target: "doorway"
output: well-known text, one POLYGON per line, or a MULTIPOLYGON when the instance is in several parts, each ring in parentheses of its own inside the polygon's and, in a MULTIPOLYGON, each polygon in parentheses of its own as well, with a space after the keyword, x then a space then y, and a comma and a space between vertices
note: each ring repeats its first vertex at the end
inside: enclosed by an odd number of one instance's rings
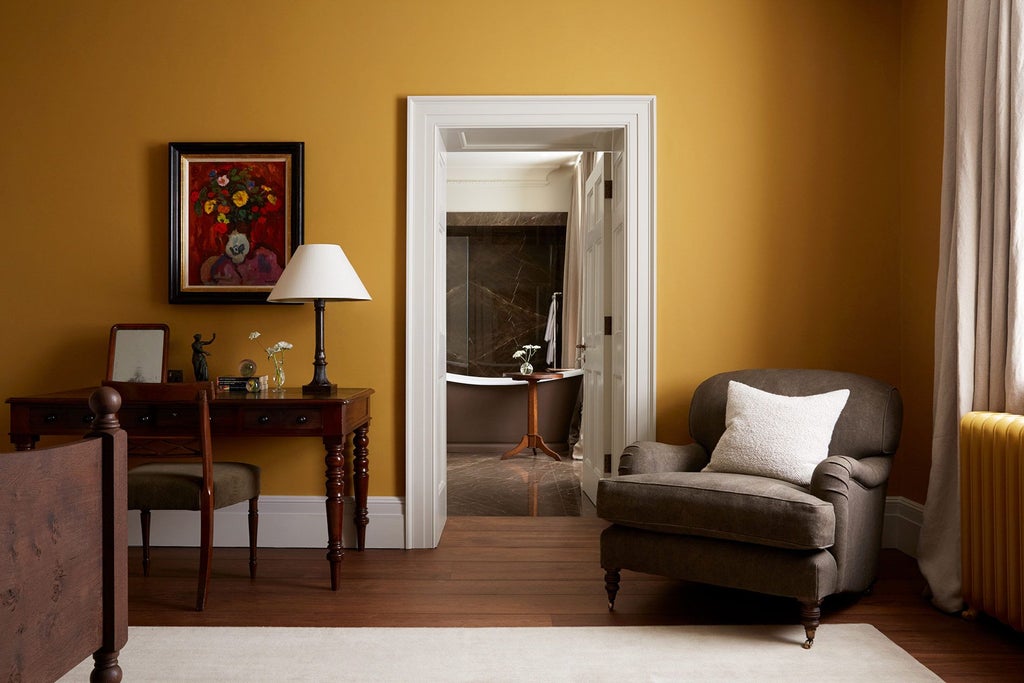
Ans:
POLYGON ((579 441, 582 376, 575 364, 578 340, 573 333, 579 308, 581 269, 566 259, 578 259, 581 193, 579 187, 586 155, 577 151, 556 152, 544 151, 468 152, 449 149, 447 169, 447 506, 448 516, 577 516, 593 512, 593 505, 580 494, 580 462, 573 460, 573 446, 579 441), (520 371, 525 359, 536 372, 553 374, 535 384, 536 408, 530 411, 531 389, 507 375, 520 371), (536 416, 534 429, 529 426, 531 413, 536 416))
MULTIPOLYGON (((410 97, 408 103, 406 426, 406 548, 436 547, 446 520, 446 362, 445 303, 446 167, 448 149, 506 150, 513 149, 558 150, 600 148, 607 136, 620 136, 623 151, 625 219, 623 231, 621 292, 623 319, 615 324, 624 334, 614 350, 623 380, 621 407, 613 417, 625 442, 654 438, 654 282, 654 208, 655 204, 654 97, 410 97)), ((613 470, 618 464, 615 452, 607 453, 613 470)))

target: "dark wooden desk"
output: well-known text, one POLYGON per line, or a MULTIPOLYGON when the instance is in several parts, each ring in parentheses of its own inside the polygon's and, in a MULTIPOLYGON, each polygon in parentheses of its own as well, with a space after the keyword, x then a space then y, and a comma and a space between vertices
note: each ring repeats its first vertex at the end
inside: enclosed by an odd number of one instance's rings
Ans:
POLYGON ((561 460, 560 455, 549 447, 538 432, 538 410, 537 383, 542 380, 559 379, 563 377, 562 373, 550 372, 535 372, 530 374, 512 373, 504 373, 504 376, 517 381, 524 381, 528 383, 527 428, 527 432, 516 446, 503 454, 501 459, 511 458, 527 448, 539 449, 557 461, 561 460))
MULTIPOLYGON (((299 388, 258 394, 218 391, 210 405, 212 436, 321 437, 326 450, 326 512, 328 536, 327 556, 330 566, 332 591, 339 588, 340 564, 343 557, 342 530, 346 440, 352 434, 353 454, 353 484, 356 506, 354 513, 358 550, 365 549, 365 530, 368 523, 367 497, 368 481, 368 431, 371 418, 370 399, 373 388, 339 388, 336 393, 328 396, 304 395, 299 388)), ((95 387, 91 387, 35 396, 9 398, 11 417, 11 441, 18 451, 31 450, 41 435, 81 435, 93 420, 87 401, 95 387)), ((144 434, 148 425, 158 420, 165 428, 175 416, 161 415, 155 406, 137 405, 123 408, 118 417, 121 425, 129 434, 144 434)))

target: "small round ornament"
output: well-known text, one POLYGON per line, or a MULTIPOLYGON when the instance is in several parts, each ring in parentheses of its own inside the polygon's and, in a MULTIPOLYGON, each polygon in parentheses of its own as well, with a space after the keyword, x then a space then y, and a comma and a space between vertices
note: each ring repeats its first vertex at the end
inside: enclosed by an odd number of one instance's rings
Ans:
POLYGON ((239 372, 242 377, 252 377, 256 371, 257 365, 252 359, 243 359, 239 365, 239 372))

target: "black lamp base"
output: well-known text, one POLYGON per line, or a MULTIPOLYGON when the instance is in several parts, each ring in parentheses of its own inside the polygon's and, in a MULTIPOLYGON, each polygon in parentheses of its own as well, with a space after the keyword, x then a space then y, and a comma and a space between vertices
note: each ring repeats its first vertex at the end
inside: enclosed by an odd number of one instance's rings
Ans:
POLYGON ((337 386, 327 378, 324 345, 324 319, 325 299, 314 299, 315 321, 315 335, 314 374, 310 383, 302 387, 303 395, 330 395, 336 392, 337 386))

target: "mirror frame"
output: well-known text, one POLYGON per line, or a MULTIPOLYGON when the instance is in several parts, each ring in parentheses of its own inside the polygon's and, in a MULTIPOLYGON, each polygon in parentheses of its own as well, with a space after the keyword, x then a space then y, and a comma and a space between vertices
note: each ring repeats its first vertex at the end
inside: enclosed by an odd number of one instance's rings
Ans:
POLYGON ((169 339, 169 326, 161 323, 136 324, 132 323, 120 323, 112 326, 110 332, 106 377, 106 381, 166 382, 169 339), (129 366, 133 366, 133 370, 125 370, 129 366))

